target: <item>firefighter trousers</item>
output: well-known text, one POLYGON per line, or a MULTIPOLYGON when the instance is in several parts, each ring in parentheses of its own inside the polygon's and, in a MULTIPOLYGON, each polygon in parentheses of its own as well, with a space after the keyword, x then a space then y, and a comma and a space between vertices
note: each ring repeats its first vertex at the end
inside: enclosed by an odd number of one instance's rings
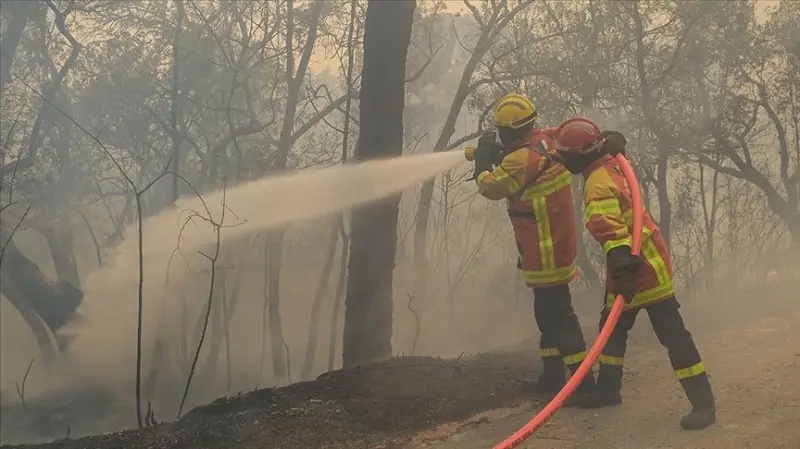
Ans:
MULTIPOLYGON (((674 296, 642 308, 647 311, 653 328, 660 343, 667 349, 669 358, 677 378, 683 383, 687 381, 692 382, 694 377, 706 377, 706 372, 699 353, 691 334, 686 328, 679 310, 680 305, 674 296)), ((622 370, 627 344, 628 334, 633 326, 638 313, 642 309, 633 309, 622 312, 619 321, 600 357, 600 370, 597 384, 598 388, 610 393, 617 393, 621 390, 622 370)), ((600 329, 604 326, 611 309, 606 308, 601 312, 600 329)))
POLYGON ((556 384, 564 382, 565 374, 565 364, 573 373, 586 356, 586 347, 579 321, 577 316, 573 310, 569 284, 550 287, 533 287, 534 299, 534 311, 535 319, 541 334, 540 343, 540 350, 544 365, 544 373, 545 381, 556 384))

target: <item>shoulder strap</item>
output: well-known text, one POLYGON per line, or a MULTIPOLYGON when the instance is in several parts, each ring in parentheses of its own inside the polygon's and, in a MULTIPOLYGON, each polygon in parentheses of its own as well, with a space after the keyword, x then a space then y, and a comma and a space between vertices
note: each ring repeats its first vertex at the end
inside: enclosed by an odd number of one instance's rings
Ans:
POLYGON ((530 148, 534 151, 544 157, 547 157, 548 161, 550 160, 548 156, 549 152, 549 147, 546 141, 546 140, 543 139, 538 142, 539 143, 532 148, 530 148))
POLYGON ((521 191, 523 191, 532 185, 551 167, 553 163, 548 151, 548 145, 544 139, 540 140, 538 144, 531 147, 530 146, 530 150, 535 152, 543 157, 544 161, 541 167, 523 186, 521 191))

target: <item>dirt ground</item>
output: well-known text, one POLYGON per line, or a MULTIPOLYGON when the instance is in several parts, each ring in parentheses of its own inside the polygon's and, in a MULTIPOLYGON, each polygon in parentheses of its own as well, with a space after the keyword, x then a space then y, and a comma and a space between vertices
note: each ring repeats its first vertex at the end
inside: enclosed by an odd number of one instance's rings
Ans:
MULTIPOLYGON (((754 294, 751 304, 726 304, 723 298, 710 304, 684 307, 686 320, 704 357, 718 401, 718 421, 712 428, 696 432, 681 431, 678 424, 680 418, 689 408, 678 383, 672 378, 667 356, 654 340, 645 316, 637 320, 638 341, 630 347, 623 393, 625 401, 621 406, 599 410, 562 409, 533 437, 518 447, 542 449, 663 449, 800 449, 800 331, 800 311, 796 298, 770 298, 754 294)), ((449 435, 443 438, 433 433, 420 435, 407 448, 467 449, 490 448, 502 441, 532 418, 542 405, 523 404, 515 409, 496 410, 476 420, 450 425, 449 435)))
MULTIPOLYGON (((403 449, 432 448, 449 449, 491 448, 524 424, 542 406, 541 399, 521 394, 520 383, 534 373, 537 360, 532 354, 511 352, 448 360, 418 357, 394 359, 379 365, 327 374, 319 379, 279 389, 266 389, 218 401, 192 411, 179 421, 147 429, 32 446, 6 446, 2 448, 79 449, 185 448, 208 449, 392 448, 403 449)), ((691 448, 696 449, 800 449, 800 308, 792 298, 753 294, 753 302, 726 302, 725 298, 687 304, 682 310, 706 361, 718 399, 718 422, 713 428, 691 433, 679 430, 678 421, 688 406, 677 382, 672 377, 666 354, 657 343, 645 315, 641 315, 632 334, 624 390, 625 404, 600 411, 563 409, 536 435, 520 447, 558 449, 588 448, 603 449, 691 448)))

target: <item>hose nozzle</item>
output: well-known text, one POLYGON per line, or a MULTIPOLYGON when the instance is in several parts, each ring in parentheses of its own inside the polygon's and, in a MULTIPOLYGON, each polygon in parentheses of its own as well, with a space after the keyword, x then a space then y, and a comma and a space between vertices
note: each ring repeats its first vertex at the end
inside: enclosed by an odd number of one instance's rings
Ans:
POLYGON ((473 162, 475 160, 475 156, 476 148, 471 146, 468 146, 464 147, 464 155, 465 159, 469 162, 473 162))

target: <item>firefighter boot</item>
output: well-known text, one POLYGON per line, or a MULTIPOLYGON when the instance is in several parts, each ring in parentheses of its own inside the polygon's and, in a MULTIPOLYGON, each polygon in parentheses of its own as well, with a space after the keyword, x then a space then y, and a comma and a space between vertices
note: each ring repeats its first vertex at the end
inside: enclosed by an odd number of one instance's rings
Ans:
POLYGON ((618 405, 622 403, 622 398, 620 393, 622 378, 622 366, 608 365, 601 362, 597 382, 593 392, 583 397, 580 402, 581 408, 591 409, 600 408, 608 406, 618 405))
MULTIPOLYGON (((590 371, 572 395, 567 398, 564 403, 564 407, 580 406, 589 398, 593 395, 595 388, 595 382, 593 373, 590 371)), ((579 364, 569 366, 570 372, 574 375, 580 365, 579 364)))
POLYGON ((565 368, 562 359, 558 356, 542 357, 543 365, 543 371, 535 381, 528 381, 523 384, 524 389, 533 393, 552 396, 558 393, 565 384, 565 368))
POLYGON ((680 381, 683 388, 692 406, 691 412, 682 418, 680 423, 682 428, 686 430, 699 430, 708 427, 714 423, 716 419, 716 412, 715 401, 707 374, 704 373, 700 375, 687 378, 680 381))

